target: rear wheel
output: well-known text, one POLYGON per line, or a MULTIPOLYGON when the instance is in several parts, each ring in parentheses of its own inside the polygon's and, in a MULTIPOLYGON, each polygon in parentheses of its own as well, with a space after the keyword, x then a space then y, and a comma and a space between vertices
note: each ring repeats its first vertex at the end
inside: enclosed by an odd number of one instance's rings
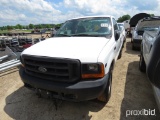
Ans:
POLYGON ((139 65, 139 69, 141 72, 145 72, 146 70, 146 65, 143 57, 141 53, 140 58, 139 65))
POLYGON ((98 98, 99 101, 107 103, 109 101, 111 94, 112 78, 112 69, 114 68, 111 67, 109 74, 108 82, 104 91, 98 98))
POLYGON ((133 44, 132 42, 132 50, 136 50, 136 48, 133 44))

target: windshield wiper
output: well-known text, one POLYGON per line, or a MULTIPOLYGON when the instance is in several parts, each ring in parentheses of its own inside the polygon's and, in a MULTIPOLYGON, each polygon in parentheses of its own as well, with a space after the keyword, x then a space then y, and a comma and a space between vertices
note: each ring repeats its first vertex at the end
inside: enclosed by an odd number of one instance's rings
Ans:
POLYGON ((58 34, 55 36, 66 36, 71 37, 71 35, 65 34, 58 34))
POLYGON ((99 35, 87 34, 75 34, 71 36, 88 36, 95 37, 99 37, 99 35))

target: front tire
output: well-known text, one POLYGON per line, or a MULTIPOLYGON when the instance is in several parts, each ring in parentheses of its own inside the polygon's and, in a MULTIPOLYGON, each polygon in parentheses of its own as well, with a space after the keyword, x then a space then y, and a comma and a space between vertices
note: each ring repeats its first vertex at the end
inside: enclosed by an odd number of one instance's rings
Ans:
POLYGON ((111 68, 109 73, 109 77, 108 82, 104 91, 98 98, 99 101, 107 103, 109 100, 111 96, 111 92, 112 80, 112 68, 111 68))
POLYGON ((144 58, 141 53, 140 57, 139 66, 139 70, 142 72, 146 72, 146 65, 144 59, 144 58))

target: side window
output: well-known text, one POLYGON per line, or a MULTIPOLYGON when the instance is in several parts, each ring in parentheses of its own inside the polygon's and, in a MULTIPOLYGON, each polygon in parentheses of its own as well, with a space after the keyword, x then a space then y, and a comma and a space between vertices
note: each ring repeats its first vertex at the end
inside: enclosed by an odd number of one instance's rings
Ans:
POLYGON ((118 26, 116 20, 114 18, 112 19, 113 21, 114 30, 118 30, 118 26))

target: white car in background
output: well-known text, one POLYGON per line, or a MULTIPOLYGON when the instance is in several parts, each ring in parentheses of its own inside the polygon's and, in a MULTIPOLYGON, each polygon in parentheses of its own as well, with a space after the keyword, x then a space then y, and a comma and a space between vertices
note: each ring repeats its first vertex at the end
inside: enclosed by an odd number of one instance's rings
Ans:
POLYGON ((125 20, 124 22, 123 20, 124 27, 127 34, 128 36, 130 33, 130 23, 129 25, 130 20, 125 20))
POLYGON ((124 27, 124 23, 117 23, 118 26, 121 33, 121 36, 123 40, 123 45, 124 47, 124 43, 126 42, 126 32, 124 27))

